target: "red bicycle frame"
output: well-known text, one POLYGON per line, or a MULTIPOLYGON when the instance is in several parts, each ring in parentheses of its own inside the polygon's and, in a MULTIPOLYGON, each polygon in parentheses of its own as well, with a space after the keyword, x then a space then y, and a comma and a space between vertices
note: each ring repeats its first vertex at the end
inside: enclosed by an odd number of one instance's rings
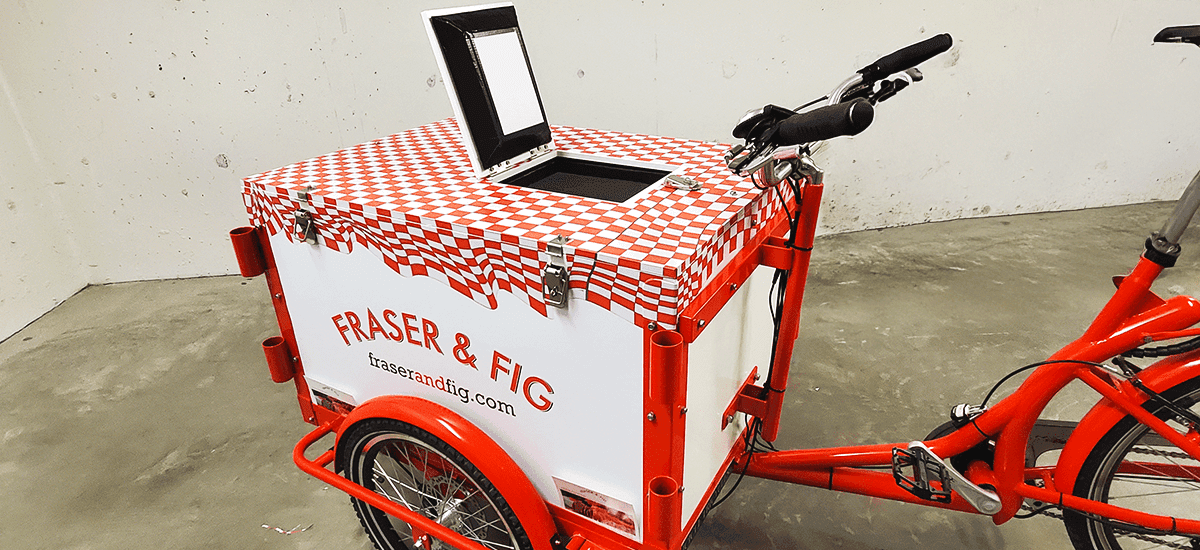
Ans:
MULTIPOLYGON (((1130 414, 1193 457, 1200 458, 1200 443, 1180 434, 1141 407, 1151 397, 1112 372, 1094 364, 1148 342, 1200 334, 1200 329, 1186 330, 1200 320, 1200 301, 1186 295, 1163 300, 1149 289, 1164 267, 1143 256, 1130 275, 1115 279, 1117 290, 1083 335, 1051 356, 1047 363, 1033 371, 1016 391, 953 433, 924 443, 938 457, 954 457, 990 440, 996 444, 992 464, 977 459, 963 473, 973 484, 992 487, 1000 498, 1002 508, 991 517, 997 525, 1014 517, 1026 497, 1132 524, 1200 536, 1200 521, 1153 515, 1070 495, 1078 470, 1097 439, 1123 417, 1130 414), (1100 402, 1080 421, 1054 467, 1027 467, 1026 450, 1039 414, 1059 391, 1078 379, 1101 394, 1100 402)), ((907 449, 908 443, 887 444, 742 454, 731 468, 750 476, 968 512, 980 513, 963 498, 953 498, 947 503, 920 498, 900 487, 891 473, 877 470, 892 463, 893 449, 907 449)), ((819 174, 803 179, 795 205, 800 217, 794 248, 781 248, 779 237, 764 243, 760 263, 789 270, 779 337, 769 380, 764 387, 745 383, 731 409, 758 417, 762 422, 761 436, 768 441, 776 439, 793 346, 799 328, 800 310, 822 192, 819 174)), ((1154 392, 1200 375, 1200 351, 1161 362, 1142 371, 1137 378, 1154 392)), ((1200 467, 1179 467, 1199 479, 1200 467)))

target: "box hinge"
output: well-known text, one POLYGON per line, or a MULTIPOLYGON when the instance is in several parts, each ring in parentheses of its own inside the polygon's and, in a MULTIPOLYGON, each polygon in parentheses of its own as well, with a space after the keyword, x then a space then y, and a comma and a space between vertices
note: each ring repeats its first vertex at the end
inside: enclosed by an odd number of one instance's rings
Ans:
POLYGON ((547 264, 542 274, 543 290, 543 298, 548 305, 564 309, 567 305, 567 297, 569 278, 569 267, 567 263, 565 250, 566 238, 559 234, 547 243, 547 264))
POLYGON ((544 159, 553 158, 557 153, 556 145, 552 141, 517 155, 496 165, 483 170, 480 175, 494 181, 501 181, 515 174, 521 173, 529 168, 538 164, 544 159))

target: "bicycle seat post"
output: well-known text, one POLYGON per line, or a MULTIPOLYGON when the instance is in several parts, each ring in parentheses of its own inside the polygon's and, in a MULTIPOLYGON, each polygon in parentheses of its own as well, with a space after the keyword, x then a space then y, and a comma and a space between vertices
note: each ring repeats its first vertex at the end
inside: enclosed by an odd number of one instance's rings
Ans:
POLYGON ((1153 251, 1159 258, 1149 258, 1169 268, 1173 264, 1180 251, 1179 241, 1200 205, 1200 173, 1196 173, 1192 180, 1176 204, 1174 209, 1159 232, 1152 233, 1147 245, 1148 252, 1153 251))

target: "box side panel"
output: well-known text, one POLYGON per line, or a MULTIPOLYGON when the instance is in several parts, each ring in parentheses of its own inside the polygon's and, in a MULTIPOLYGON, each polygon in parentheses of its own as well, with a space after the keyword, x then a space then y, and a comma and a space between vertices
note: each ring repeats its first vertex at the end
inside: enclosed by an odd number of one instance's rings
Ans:
POLYGON ((687 421, 685 445, 683 509, 682 522, 685 527, 701 509, 705 492, 721 472, 721 467, 745 426, 744 415, 737 415, 732 423, 722 431, 722 416, 742 384, 756 365, 764 375, 769 365, 772 330, 768 301, 773 270, 760 266, 690 346, 687 379, 687 421))
POLYGON ((547 317, 531 309, 523 300, 505 292, 496 293, 497 308, 488 309, 430 277, 403 277, 361 247, 349 254, 290 241, 277 234, 271 239, 305 367, 314 388, 328 388, 336 399, 355 405, 380 395, 414 395, 442 404, 478 426, 510 454, 546 500, 563 507, 563 498, 555 483, 556 478, 632 506, 639 526, 642 513, 642 330, 585 300, 572 299, 567 310, 551 309, 547 317))

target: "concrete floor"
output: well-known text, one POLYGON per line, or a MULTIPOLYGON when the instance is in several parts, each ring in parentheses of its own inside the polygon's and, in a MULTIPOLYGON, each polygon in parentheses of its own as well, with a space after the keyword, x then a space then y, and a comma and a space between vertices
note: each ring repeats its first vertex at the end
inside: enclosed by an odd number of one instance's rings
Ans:
MULTIPOLYGON (((343 494, 300 472, 290 461, 291 446, 310 428, 299 417, 293 389, 271 384, 257 342, 277 333, 263 279, 220 278, 132 283, 88 288, 0 345, 0 548, 140 548, 371 548, 343 494)), ((1149 231, 1161 225, 1171 206, 1155 204, 1074 212, 959 221, 822 238, 817 244, 779 446, 797 448, 918 439, 943 421, 953 403, 980 401, 993 382, 1014 368, 1043 358, 1080 333, 1111 291, 1110 278, 1131 268, 1149 231)), ((1061 524, 1043 517, 996 526, 984 518, 750 479, 699 528, 692 549, 834 548, 859 549, 958 548, 1068 548, 1061 524)), ((1200 263, 1185 239, 1184 258, 1155 287, 1165 295, 1200 292, 1200 263)), ((1066 418, 1082 413, 1093 399, 1085 392, 1070 392, 1046 411, 1049 417, 1066 418)))

